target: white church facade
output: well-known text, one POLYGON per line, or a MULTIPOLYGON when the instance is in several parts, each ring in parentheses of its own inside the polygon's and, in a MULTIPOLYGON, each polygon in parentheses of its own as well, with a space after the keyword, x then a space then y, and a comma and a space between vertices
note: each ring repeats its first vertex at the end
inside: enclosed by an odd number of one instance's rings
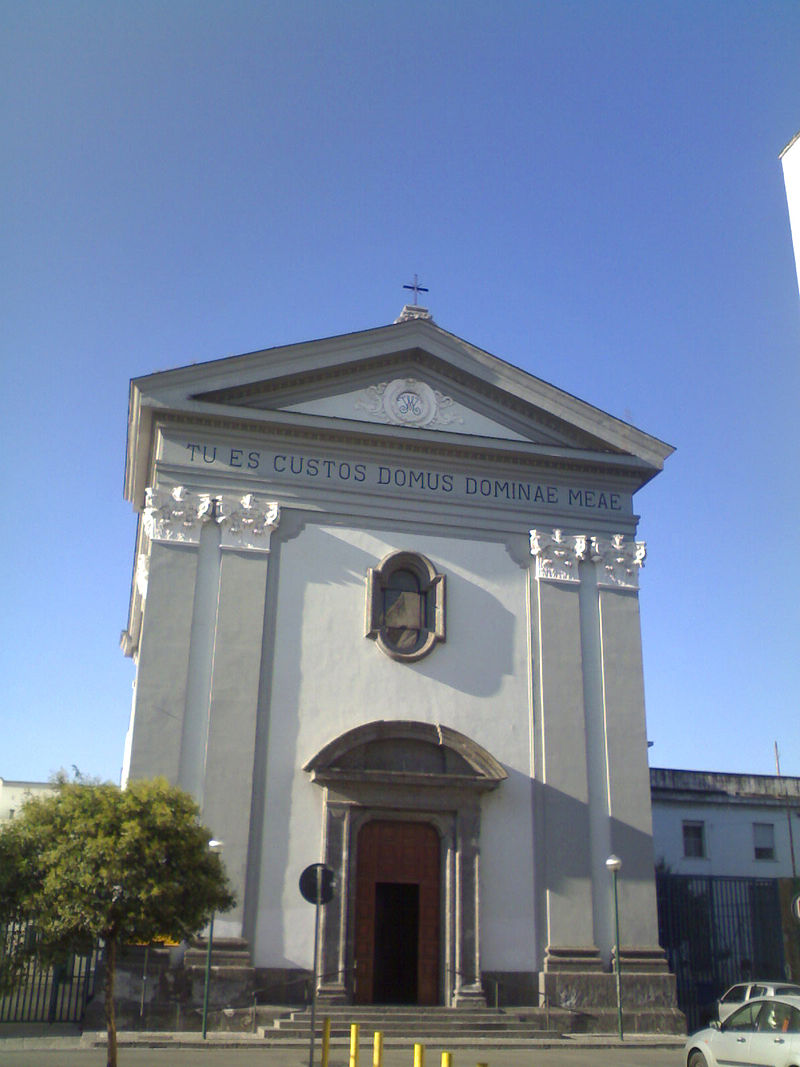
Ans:
POLYGON ((324 908, 317 970, 320 997, 344 1003, 480 1004, 495 981, 509 1004, 593 1004, 613 998, 614 911, 606 858, 620 856, 621 961, 633 998, 638 980, 652 1012, 674 1013, 674 990, 658 942, 638 597, 644 545, 636 540, 635 493, 661 470, 670 446, 473 346, 436 325, 424 309, 408 306, 394 325, 155 373, 131 383, 125 494, 139 515, 129 619, 122 645, 137 667, 123 777, 163 776, 193 793, 214 836, 225 842, 224 860, 238 896, 237 908, 216 920, 215 932, 245 947, 254 967, 286 980, 313 967, 314 911, 300 896, 297 879, 308 863, 325 862, 336 874, 335 898, 324 908))

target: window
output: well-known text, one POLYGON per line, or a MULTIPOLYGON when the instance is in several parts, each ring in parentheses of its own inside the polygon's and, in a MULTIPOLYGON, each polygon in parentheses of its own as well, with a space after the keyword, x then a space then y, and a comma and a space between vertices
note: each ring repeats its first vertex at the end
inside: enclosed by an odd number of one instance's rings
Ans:
POLYGON ((774 825, 770 823, 753 823, 754 847, 754 858, 757 860, 775 860, 774 825))
POLYGON ((684 857, 689 858, 702 858, 706 857, 705 841, 704 822, 700 821, 683 821, 683 839, 684 857))
POLYGON ((734 986, 725 993, 720 999, 720 1003, 737 1002, 741 1002, 746 998, 747 987, 746 983, 734 986))
POLYGON ((399 551, 387 555, 377 568, 369 568, 367 574, 367 617, 366 636, 375 640, 381 650, 392 658, 403 661, 414 661, 428 654, 436 643, 445 639, 444 607, 445 579, 424 556, 411 552, 399 551))
POLYGON ((763 1002, 758 1001, 747 1004, 732 1014, 723 1024, 723 1030, 727 1030, 751 1032, 755 1031, 757 1018, 762 1006, 763 1002))
POLYGON ((779 1001, 772 1001, 763 1004, 757 1023, 757 1028, 759 1032, 797 1033, 800 1028, 800 1013, 790 1005, 779 1001))

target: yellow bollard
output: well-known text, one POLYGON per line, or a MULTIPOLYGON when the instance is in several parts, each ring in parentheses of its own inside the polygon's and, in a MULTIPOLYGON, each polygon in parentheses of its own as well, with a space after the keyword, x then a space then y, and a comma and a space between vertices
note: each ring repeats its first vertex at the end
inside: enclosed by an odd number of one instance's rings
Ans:
POLYGON ((359 1023, 352 1023, 350 1029, 350 1046, 349 1067, 358 1067, 359 1051, 359 1023))
POLYGON ((446 1050, 441 1053, 441 1067, 452 1067, 452 1054, 446 1050))
POLYGON ((321 1055, 321 1067, 328 1067, 329 1063, 330 1041, 330 1036, 331 1024, 330 1017, 325 1017, 323 1021, 321 1055))
POLYGON ((383 1033, 379 1031, 374 1031, 373 1052, 373 1067, 382 1067, 383 1039, 383 1033))
POLYGON ((424 1056, 425 1050, 424 1045, 414 1043, 413 1067, 424 1067, 424 1056))

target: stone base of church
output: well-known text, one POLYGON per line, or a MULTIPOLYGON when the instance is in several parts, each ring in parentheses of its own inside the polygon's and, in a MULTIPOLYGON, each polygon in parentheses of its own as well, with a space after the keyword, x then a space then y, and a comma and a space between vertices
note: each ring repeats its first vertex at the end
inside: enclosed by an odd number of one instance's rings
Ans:
MULTIPOLYGON (((538 998, 540 1006, 558 1013, 567 1012, 571 1019, 568 1028, 571 1032, 614 1032, 618 1028, 615 959, 611 961, 612 971, 605 970, 598 952, 594 949, 552 948, 547 949, 543 971, 538 974, 538 998)), ((620 951, 621 968, 620 979, 624 1030, 637 1033, 686 1033, 685 1018, 677 1006, 675 977, 669 972, 664 952, 657 946, 625 946, 620 951)))
MULTIPOLYGON (((115 1007, 118 1029, 177 1030, 201 1030, 207 955, 207 942, 199 938, 184 950, 180 948, 129 946, 119 957, 116 971, 115 990, 115 1007)), ((256 971, 252 965, 247 942, 240 939, 221 939, 213 941, 209 974, 209 1029, 221 1028, 215 1018, 225 1010, 251 1009, 256 988, 256 971)), ((105 1030, 104 994, 105 963, 100 959, 95 978, 95 995, 88 1005, 83 1024, 86 1029, 105 1030)))
MULTIPOLYGON (((210 1008, 233 1008, 250 1006, 253 1000, 256 973, 251 961, 248 942, 240 938, 220 938, 213 941, 210 962, 208 1003, 210 1008)), ((191 943, 184 954, 183 969, 191 987, 192 999, 196 1000, 199 991, 201 1005, 205 986, 208 946, 207 940, 200 938, 191 943)))
POLYGON ((472 986, 462 986, 453 993, 452 1007, 459 1009, 478 1009, 487 1007, 487 1002, 484 990, 480 984, 478 983, 472 986))

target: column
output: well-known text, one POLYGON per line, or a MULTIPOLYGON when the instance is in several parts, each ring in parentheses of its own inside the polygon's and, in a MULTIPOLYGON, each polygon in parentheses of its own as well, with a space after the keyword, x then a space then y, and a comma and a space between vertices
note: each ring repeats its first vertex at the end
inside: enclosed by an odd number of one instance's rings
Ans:
MULTIPOLYGON (((621 941, 627 948, 628 964, 651 966, 664 958, 659 948, 655 891, 650 789, 645 714, 641 635, 638 599, 638 575, 645 558, 645 543, 626 541, 621 534, 607 538, 591 538, 591 555, 597 575, 599 636, 601 650, 605 714, 611 850, 624 861, 619 878, 621 941)), ((610 877, 602 877, 606 895, 610 894, 610 877)), ((627 950, 623 948, 623 967, 627 950)))
POLYGON ((453 998, 452 1002, 455 1007, 485 1006, 486 1002, 481 980, 480 959, 480 902, 479 897, 480 875, 479 862, 480 811, 477 805, 460 807, 456 816, 455 885, 455 968, 453 998))
POLYGON ((224 863, 237 897, 237 906, 215 921, 219 937, 241 937, 252 798, 257 713, 262 663, 267 579, 271 536, 279 521, 279 505, 252 494, 237 496, 224 494, 218 498, 215 519, 220 529, 219 585, 208 708, 207 742, 205 751, 202 816, 216 838, 224 841, 224 863))
POLYGON ((531 598, 535 720, 538 786, 535 791, 537 838, 534 843, 537 883, 544 886, 546 941, 544 971, 595 969, 601 965, 593 939, 588 781, 580 613, 580 561, 586 556, 586 537, 534 530, 531 534, 531 552, 535 559, 531 598))
POLYGON ((148 489, 143 520, 145 549, 136 562, 136 584, 144 606, 137 658, 137 673, 129 755, 122 779, 161 776, 175 784, 178 780, 190 672, 189 668, 198 566, 198 548, 202 527, 208 508, 208 497, 189 492, 181 486, 168 490, 148 489))
POLYGON ((350 885, 352 816, 351 804, 331 800, 327 786, 324 791, 323 818, 324 835, 323 848, 324 862, 335 872, 336 886, 333 898, 322 910, 320 937, 320 979, 318 989, 319 999, 327 1004, 347 1003, 353 989, 353 976, 347 974, 347 910, 354 888, 350 885))

